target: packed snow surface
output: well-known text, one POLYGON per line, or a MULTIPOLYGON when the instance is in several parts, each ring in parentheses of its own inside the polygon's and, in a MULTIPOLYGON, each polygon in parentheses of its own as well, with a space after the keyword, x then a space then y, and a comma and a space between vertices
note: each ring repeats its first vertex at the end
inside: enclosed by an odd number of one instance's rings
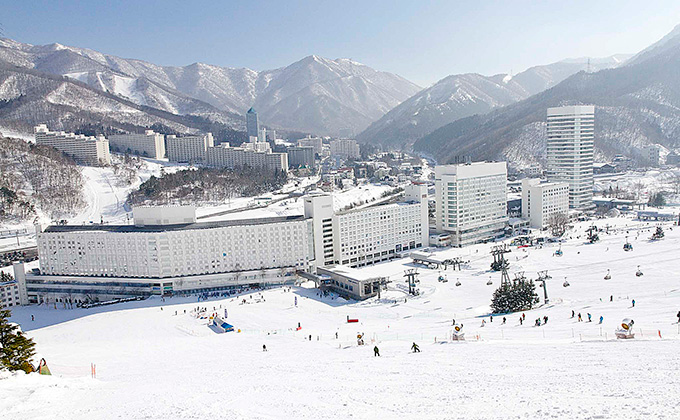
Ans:
POLYGON ((54 376, 4 374, 0 384, 0 419, 57 419, 142 418, 146 419, 405 418, 466 419, 674 419, 680 417, 680 328, 675 322, 680 306, 679 228, 664 223, 665 239, 649 241, 654 225, 622 218, 597 220, 596 226, 610 228, 596 244, 584 244, 584 232, 591 222, 579 223, 562 245, 563 257, 552 256, 558 245, 517 249, 508 254, 511 278, 519 270, 534 279, 538 270, 549 270, 548 290, 550 304, 543 304, 543 288, 537 288, 542 304, 528 312, 522 326, 519 313, 495 316, 490 323, 489 304, 493 290, 499 285, 500 273, 489 272, 490 244, 436 252, 439 257, 459 256, 469 262, 462 271, 442 270, 449 282, 438 282, 439 270, 418 267, 420 296, 405 295, 403 270, 414 267, 406 258, 361 269, 367 274, 389 276, 391 283, 380 299, 374 298, 361 302, 319 296, 311 284, 249 292, 237 298, 219 298, 198 302, 196 297, 149 300, 94 309, 69 309, 31 306, 15 309, 13 318, 37 343, 38 357, 45 357, 54 376), (193 311, 197 306, 221 314, 228 309, 228 322, 242 331, 216 335, 193 311), (635 319, 633 340, 616 340, 613 333, 625 317, 635 319), (464 324, 466 342, 451 341, 452 320, 464 324), (549 316, 547 325, 534 327, 535 318, 549 316), (622 251, 626 236, 635 248, 631 253, 622 251), (357 346, 356 333, 364 333, 366 345, 357 346), (410 353, 412 342, 419 343, 422 353, 410 353), (585 323, 571 317, 572 310, 583 315, 585 323), (90 363, 96 364, 96 379, 91 378, 90 363), (373 345, 379 346, 381 357, 373 357, 373 345), (635 277, 638 265, 644 276, 635 277), (360 320, 348 325, 347 317, 360 320), (608 269, 612 279, 603 280, 608 269))

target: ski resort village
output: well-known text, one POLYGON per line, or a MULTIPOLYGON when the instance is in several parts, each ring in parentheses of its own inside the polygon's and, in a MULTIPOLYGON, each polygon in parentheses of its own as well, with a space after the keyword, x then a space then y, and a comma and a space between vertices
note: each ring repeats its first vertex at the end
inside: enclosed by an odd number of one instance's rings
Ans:
POLYGON ((0 419, 680 419, 680 154, 677 89, 680 42, 680 27, 636 55, 567 60, 491 77, 474 74, 451 75, 425 89, 395 74, 374 70, 349 58, 332 60, 313 55, 285 67, 260 71, 196 64, 184 67, 163 66, 58 44, 34 45, 0 37, 0 419))

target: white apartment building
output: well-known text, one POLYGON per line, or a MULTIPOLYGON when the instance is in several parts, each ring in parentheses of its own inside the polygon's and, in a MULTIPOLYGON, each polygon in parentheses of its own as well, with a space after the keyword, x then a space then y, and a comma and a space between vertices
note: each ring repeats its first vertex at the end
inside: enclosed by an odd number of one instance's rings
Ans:
POLYGON ((322 138, 318 137, 306 137, 308 138, 299 139, 296 144, 300 147, 313 147, 315 154, 322 155, 323 151, 323 142, 322 138))
POLYGON ((34 128, 35 140, 37 145, 43 145, 52 147, 73 158, 76 162, 87 165, 111 165, 111 160, 108 140, 103 136, 94 137, 62 132, 50 132, 45 124, 41 124, 34 128))
POLYGON ((206 134, 178 137, 174 135, 170 135, 166 136, 166 149, 168 160, 174 162, 203 163, 206 161, 207 149, 214 146, 214 140, 211 132, 206 134))
POLYGON ((547 113, 547 179, 552 182, 566 182, 569 186, 569 207, 576 209, 587 209, 592 207, 593 189, 594 105, 586 106, 572 106, 548 108, 547 113))
POLYGON ((507 168, 505 162, 476 162, 463 164, 435 166, 435 174, 436 228, 438 232, 447 232, 451 234, 452 245, 460 247, 493 239, 503 234, 508 219, 507 214, 507 168))
POLYGON ((0 282, 0 309, 4 309, 11 308, 14 306, 24 305, 28 302, 23 302, 21 296, 19 283, 15 280, 10 281, 0 282))
POLYGON ((371 206, 367 208, 338 213, 333 212, 333 200, 331 195, 319 195, 305 198, 305 216, 313 218, 316 266, 343 265, 351 267, 358 267, 394 258, 403 251, 419 248, 428 245, 428 230, 427 186, 411 184, 405 188, 404 198, 402 202, 371 206))
MULTIPOLYGON (((278 171, 288 172, 288 157, 286 153, 274 153, 262 151, 257 151, 252 148, 230 147, 228 143, 223 143, 215 147, 209 147, 207 150, 207 165, 215 167, 226 168, 233 168, 247 166, 254 168, 260 168, 271 172, 278 171)), ((257 142, 257 145, 264 143, 257 142)))
POLYGON ((651 167, 658 167, 660 163, 660 146, 657 144, 651 144, 643 147, 641 150, 642 159, 644 164, 651 167))
POLYGON ((310 221, 301 216, 296 216, 201 223, 176 223, 177 217, 191 219, 194 209, 183 210, 185 214, 169 218, 170 224, 51 226, 37 231, 38 250, 40 257, 40 270, 43 275, 81 276, 94 277, 168 278, 287 267, 307 269, 313 255, 310 221))
POLYGON ((356 140, 350 139, 338 139, 330 141, 330 150, 331 156, 335 156, 343 158, 347 158, 358 159, 360 156, 360 149, 358 144, 356 140))
POLYGON ((161 159, 165 157, 165 136, 152 130, 146 130, 144 134, 133 133, 108 136, 111 149, 120 153, 130 153, 155 159, 161 159))
POLYGON ((525 179, 522 180, 522 217, 529 219, 530 227, 540 229, 547 228, 551 215, 561 213, 567 216, 569 209, 569 187, 567 183, 541 182, 539 178, 525 179))

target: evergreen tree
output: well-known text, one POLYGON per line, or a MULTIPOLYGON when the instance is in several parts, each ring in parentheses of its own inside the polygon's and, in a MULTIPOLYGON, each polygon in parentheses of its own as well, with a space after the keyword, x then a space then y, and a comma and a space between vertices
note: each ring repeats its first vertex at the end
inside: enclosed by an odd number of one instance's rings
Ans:
POLYGON ((26 337, 17 324, 8 322, 12 312, 8 310, 0 310, 0 365, 10 371, 23 370, 28 373, 33 371, 30 361, 35 353, 35 344, 32 339, 26 337))
POLYGON ((535 283, 531 280, 519 280, 509 284, 503 284, 493 293, 491 306, 493 313, 505 313, 529 310, 538 302, 538 296, 535 291, 535 283))

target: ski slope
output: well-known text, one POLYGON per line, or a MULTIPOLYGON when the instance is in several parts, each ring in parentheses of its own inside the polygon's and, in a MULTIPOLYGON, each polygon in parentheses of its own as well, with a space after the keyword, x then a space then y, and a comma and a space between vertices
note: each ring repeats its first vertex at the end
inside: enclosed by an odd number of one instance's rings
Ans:
POLYGON ((13 317, 37 341, 39 356, 46 358, 54 376, 16 374, 0 380, 0 419, 54 419, 133 418, 156 419, 328 419, 332 418, 537 419, 671 419, 680 417, 680 327, 676 324, 680 303, 679 228, 664 223, 665 239, 653 242, 648 240, 656 224, 618 218, 595 221, 600 228, 609 225, 609 234, 601 233, 599 243, 585 244, 585 230, 591 222, 578 224, 562 247, 563 257, 552 256, 557 245, 517 249, 508 254, 511 278, 519 270, 534 279, 538 270, 548 270, 549 305, 543 304, 543 289, 537 287, 542 306, 526 312, 526 322, 519 324, 519 314, 497 316, 490 323, 489 304, 493 290, 500 284, 500 273, 489 273, 489 245, 439 251, 439 256, 458 256, 470 261, 461 271, 442 270, 449 282, 438 282, 439 271, 418 266, 420 296, 410 297, 403 292, 403 269, 414 267, 407 258, 362 269, 367 273, 390 277, 391 283, 382 298, 353 303, 337 297, 320 297, 310 284, 248 293, 238 298, 215 299, 198 303, 195 298, 156 299, 89 310, 34 307, 18 308, 13 317), (228 310, 228 321, 242 331, 217 335, 191 313, 198 305, 218 313, 228 310), (624 317, 634 318, 636 339, 624 341, 613 339, 613 332, 624 317), (450 341, 452 318, 465 326, 466 342, 450 341), (592 315, 593 322, 577 322, 570 311, 592 315), (635 248, 631 253, 622 250, 626 235, 635 248), (534 327, 535 318, 549 316, 547 325, 534 327), (357 346, 356 333, 364 333, 366 346, 357 346), (90 378, 90 363, 96 363, 97 379, 90 378), (415 341, 423 352, 415 354, 408 350, 415 341), (359 318, 359 324, 346 324, 346 317, 359 318), (381 357, 373 357, 373 345, 379 346, 381 357), (638 264, 645 275, 635 277, 638 264), (608 268, 612 280, 603 280, 608 268), (566 276, 570 287, 562 287, 566 276))

